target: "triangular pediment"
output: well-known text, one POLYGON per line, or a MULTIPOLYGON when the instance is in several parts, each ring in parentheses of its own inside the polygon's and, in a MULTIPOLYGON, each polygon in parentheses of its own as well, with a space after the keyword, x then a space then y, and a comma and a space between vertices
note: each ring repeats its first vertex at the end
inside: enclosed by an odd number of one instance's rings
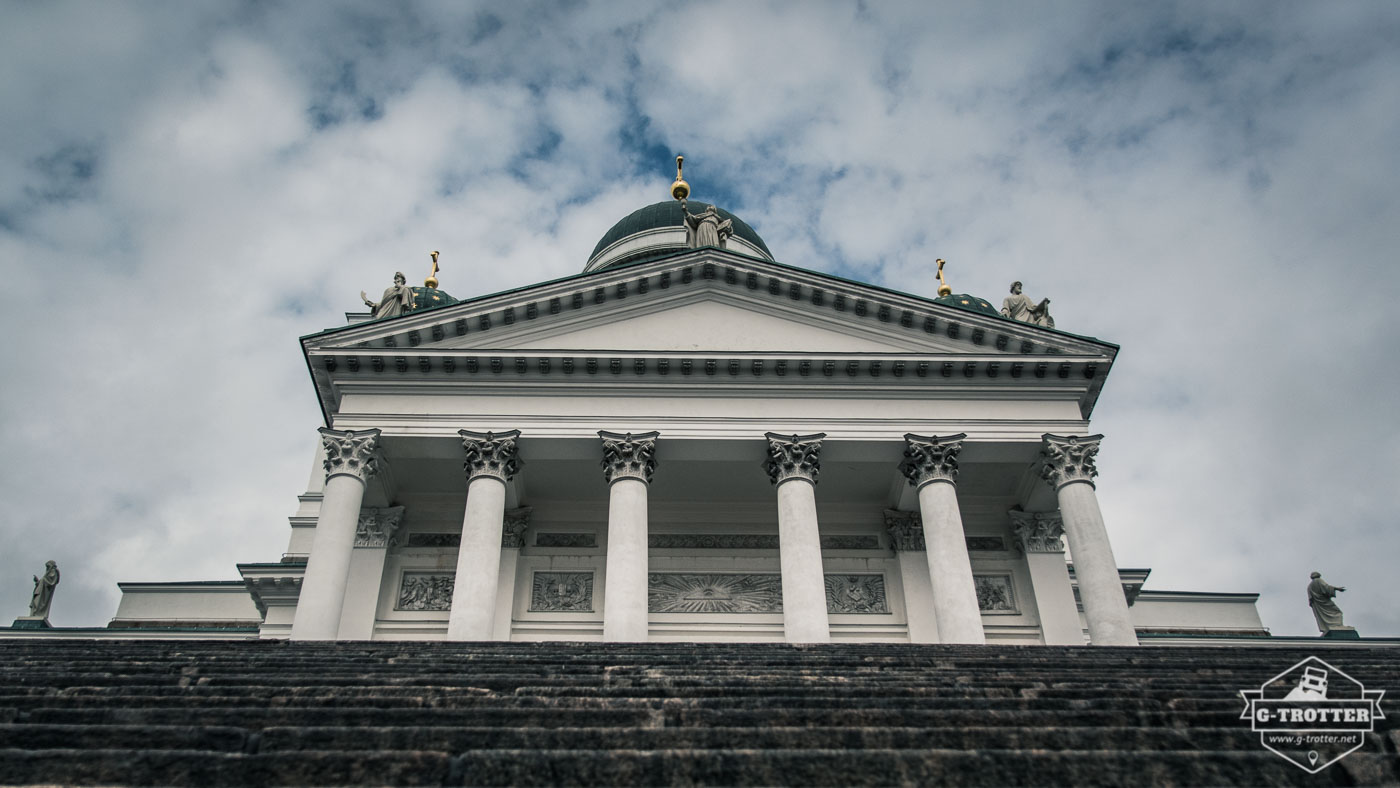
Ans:
POLYGON ((693 253, 678 258, 560 280, 397 318, 357 325, 307 338, 315 348, 430 348, 435 350, 726 353, 797 353, 818 354, 909 353, 924 355, 1059 353, 1099 355, 1103 344, 860 284, 751 258, 693 253))
POLYGON ((691 392, 698 381, 717 389, 760 388, 779 394, 797 380, 804 390, 882 387, 909 396, 928 396, 930 385, 988 391, 993 397, 1014 389, 1054 389, 1056 398, 1074 391, 1086 418, 1118 349, 1114 345, 791 266, 713 249, 700 249, 649 262, 579 275, 387 319, 362 322, 301 338, 325 413, 334 413, 347 386, 370 392, 418 387, 437 392, 481 384, 557 391, 642 384, 654 391, 691 392))

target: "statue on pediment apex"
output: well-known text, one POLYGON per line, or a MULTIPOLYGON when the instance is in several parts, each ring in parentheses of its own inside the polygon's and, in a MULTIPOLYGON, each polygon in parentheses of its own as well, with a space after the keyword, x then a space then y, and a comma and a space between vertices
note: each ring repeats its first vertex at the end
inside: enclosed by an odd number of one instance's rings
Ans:
POLYGON ((684 220, 687 230, 687 239, 689 248, 699 248, 709 246, 725 248, 725 242, 733 233, 733 220, 721 218, 715 205, 708 205, 698 214, 691 214, 682 207, 684 220))
POLYGON ((1022 285, 1021 281, 1014 281, 1010 288, 1011 295, 1004 299, 1003 306, 1001 310, 1002 315, 1016 320, 1050 328, 1055 328, 1054 320, 1050 315, 1048 309, 1050 302, 1048 298, 1042 299, 1038 304, 1022 292, 1022 285))

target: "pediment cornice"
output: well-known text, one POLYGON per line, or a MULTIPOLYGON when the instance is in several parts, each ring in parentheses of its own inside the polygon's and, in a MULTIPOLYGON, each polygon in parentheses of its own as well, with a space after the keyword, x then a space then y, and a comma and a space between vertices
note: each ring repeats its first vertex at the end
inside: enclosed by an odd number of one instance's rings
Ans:
POLYGON ((721 250, 692 250, 659 260, 575 276, 472 299, 451 306, 333 329, 302 338, 302 346, 326 416, 336 411, 342 387, 501 385, 583 386, 596 390, 610 386, 739 388, 799 386, 805 389, 968 387, 995 391, 1021 387, 1072 390, 1086 419, 1118 348, 1110 343, 948 306, 925 298, 721 250), (521 337, 568 331, 571 326, 604 321, 698 295, 881 339, 893 352, 737 351, 721 348, 658 351, 629 348, 578 350, 525 349, 515 344, 521 337))
POLYGON ((578 314, 602 315, 645 300, 672 297, 677 293, 705 290, 769 302, 788 311, 795 305, 828 321, 859 323, 942 337, 965 344, 970 352, 987 352, 1114 355, 1118 346, 1100 340, 949 306, 926 298, 761 259, 714 249, 689 251, 651 262, 578 275, 462 301, 450 306, 332 329, 301 338, 304 348, 360 346, 390 348, 429 347, 448 338, 505 330, 516 325, 566 320, 578 314))

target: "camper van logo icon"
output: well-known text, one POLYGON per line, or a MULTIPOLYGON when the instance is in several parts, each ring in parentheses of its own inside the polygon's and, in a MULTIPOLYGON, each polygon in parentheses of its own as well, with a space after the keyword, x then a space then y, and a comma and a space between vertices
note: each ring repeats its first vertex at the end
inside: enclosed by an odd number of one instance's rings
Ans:
POLYGON ((1379 704, 1385 690, 1369 690, 1341 670, 1315 657, 1309 657, 1265 682, 1258 690, 1240 690, 1246 706, 1240 718, 1250 720, 1254 731, 1259 732, 1263 746, 1310 773, 1317 773, 1365 744, 1365 734, 1374 730, 1375 719, 1385 719, 1379 704))

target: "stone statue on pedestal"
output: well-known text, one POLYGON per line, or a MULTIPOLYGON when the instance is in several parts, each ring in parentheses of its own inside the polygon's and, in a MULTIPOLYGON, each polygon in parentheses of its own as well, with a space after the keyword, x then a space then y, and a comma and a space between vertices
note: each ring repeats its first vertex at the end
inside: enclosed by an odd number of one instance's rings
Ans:
POLYGON ((60 580, 60 574, 54 561, 50 560, 46 562, 45 573, 41 576, 34 576, 34 589, 30 605, 30 618, 46 619, 49 613, 52 602, 54 591, 60 580))
POLYGON ((1047 297, 1037 304, 1022 292, 1022 284, 1019 280, 1011 284, 1010 291, 1011 295, 1004 300, 1001 315, 1017 320, 1054 329, 1055 323, 1048 310, 1050 301, 1047 297))
POLYGON ((700 214, 691 214, 683 208, 683 214, 687 232, 687 239, 689 248, 699 248, 709 246, 725 248, 725 241, 733 232, 733 222, 729 219, 721 219, 715 206, 709 205, 700 214))
POLYGON ((1345 587, 1332 586, 1322 579, 1320 573, 1313 571, 1310 576, 1312 578, 1307 588, 1309 603, 1320 631, 1324 636, 1328 636, 1333 632, 1354 632, 1354 628, 1343 625, 1343 614, 1332 598, 1339 592, 1346 591, 1345 587))
POLYGON ((377 319, 401 315, 411 310, 413 306, 414 300, 412 289, 406 286, 406 278, 402 272, 396 272, 394 276, 394 285, 385 290, 380 302, 374 302, 369 300, 365 292, 361 291, 362 300, 373 312, 373 317, 377 319))

